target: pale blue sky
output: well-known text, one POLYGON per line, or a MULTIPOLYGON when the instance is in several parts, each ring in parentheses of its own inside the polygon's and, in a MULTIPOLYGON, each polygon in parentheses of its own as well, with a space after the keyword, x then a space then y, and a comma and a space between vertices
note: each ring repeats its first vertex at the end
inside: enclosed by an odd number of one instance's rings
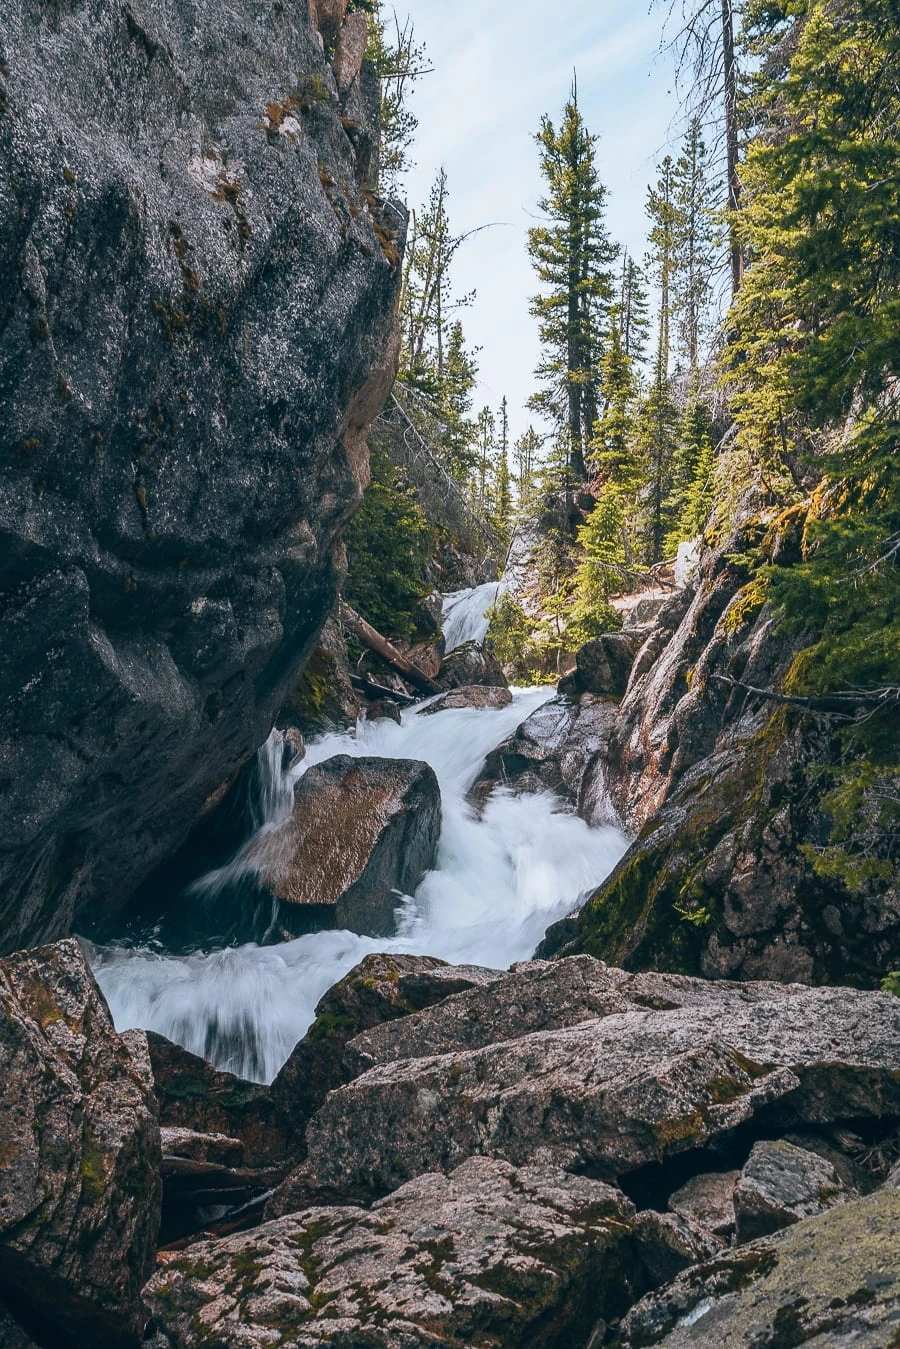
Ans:
POLYGON ((665 152, 677 104, 670 59, 660 51, 661 10, 648 11, 649 0, 515 0, 396 0, 399 17, 410 14, 435 70, 419 82, 411 103, 420 123, 413 156, 417 167, 406 177, 407 199, 413 207, 424 201, 437 168, 443 163, 449 175, 451 223, 456 234, 495 220, 507 223, 468 240, 454 262, 453 281, 458 294, 476 288, 477 300, 462 316, 469 344, 481 346, 476 409, 486 403, 496 407, 505 392, 509 400, 512 433, 517 436, 532 418, 523 405, 534 387, 532 372, 538 357, 536 326, 528 311, 528 297, 536 287, 524 246, 542 189, 533 135, 545 111, 556 120, 569 93, 573 68, 577 69, 579 102, 589 128, 601 136, 597 157, 600 174, 609 189, 608 220, 611 234, 640 259, 645 247, 644 200, 658 160, 665 152))

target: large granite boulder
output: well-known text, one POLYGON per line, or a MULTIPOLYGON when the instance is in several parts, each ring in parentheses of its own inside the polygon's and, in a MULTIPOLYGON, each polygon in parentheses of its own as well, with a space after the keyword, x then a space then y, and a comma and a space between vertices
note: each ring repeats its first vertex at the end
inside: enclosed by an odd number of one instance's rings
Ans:
POLYGON ((502 708, 512 703, 512 695, 508 688, 479 685, 464 685, 438 696, 419 711, 418 715, 429 715, 450 709, 472 709, 485 710, 502 708))
POLYGON ((830 1162, 825 1158, 782 1139, 758 1141, 754 1146, 733 1191, 733 1201, 738 1241, 743 1242, 767 1235, 853 1198, 855 1192, 846 1188, 830 1162))
POLYGON ((900 1218, 900 1190, 886 1186, 878 1192, 798 1223, 789 1229, 694 1266, 661 1291, 647 1296, 626 1317, 621 1331, 602 1343, 634 1349, 658 1345, 670 1349, 746 1349, 750 1346, 814 1346, 818 1349, 884 1349, 895 1344, 900 1316, 900 1243, 896 1240, 900 1218))
POLYGON ((639 1266, 630 1242, 635 1209, 621 1193, 602 1183, 545 1166, 516 1168, 490 1158, 471 1158, 448 1175, 422 1175, 368 1210, 351 1207, 312 1208, 266 1223, 255 1231, 217 1243, 202 1242, 169 1257, 144 1291, 156 1325, 181 1349, 210 1344, 252 1349, 283 1343, 304 1347, 328 1344, 340 1349, 461 1349, 465 1346, 529 1346, 533 1349, 564 1349, 587 1344, 601 1319, 621 1312, 627 1304, 629 1283, 639 1266))
POLYGON ((289 930, 301 932, 314 927, 339 927, 374 936, 390 935, 394 930, 394 914, 401 895, 411 893, 435 862, 441 827, 441 793, 434 770, 425 762, 340 755, 310 768, 297 785, 292 818, 276 831, 260 836, 251 858, 259 887, 280 903, 280 923, 289 930))
POLYGON ((74 0, 48 6, 1 0, 0 29, 0 597, 5 629, 0 656, 0 950, 47 940, 125 904, 142 878, 176 849, 238 769, 264 741, 334 602, 343 562, 340 534, 368 479, 365 431, 383 403, 395 369, 395 316, 405 215, 372 195, 370 108, 379 101, 371 70, 354 79, 343 103, 305 3, 262 11, 250 0, 74 0))
POLYGON ((358 1052, 346 1059, 347 1042, 380 1025, 393 1022, 438 1003, 456 993, 499 979, 501 972, 472 966, 453 966, 433 957, 377 953, 367 956, 319 1000, 313 1023, 272 1083, 272 1096, 291 1133, 295 1150, 301 1143, 308 1119, 322 1103, 329 1092, 362 1071, 358 1052))
POLYGON ((150 1273, 160 1214, 160 1138, 156 1104, 147 1070, 115 1033, 107 1009, 75 940, 0 960, 0 1299, 39 1343, 74 1349, 102 1349, 137 1344, 141 1325, 139 1290, 150 1273))
MULTIPOLYGON (((328 1097, 307 1128, 308 1159, 269 1201, 268 1214, 284 1213, 304 1196, 363 1196, 387 1192, 417 1174, 450 1168, 469 1155, 488 1154, 521 1165, 540 1157, 608 1179, 619 1178, 730 1136, 739 1125, 784 1129, 845 1119, 900 1116, 900 1002, 891 995, 797 986, 706 983, 677 976, 634 976, 601 968, 581 984, 591 1015, 571 986, 560 993, 562 1028, 540 1029, 518 1019, 522 993, 504 979, 456 996, 413 1018, 367 1032, 361 1040, 369 1070, 328 1097), (473 1021, 477 1027, 471 1048, 464 1027, 473 1021), (403 1041, 403 1057, 392 1057, 394 1039, 403 1041)), ((552 991, 541 964, 519 975, 552 991)))

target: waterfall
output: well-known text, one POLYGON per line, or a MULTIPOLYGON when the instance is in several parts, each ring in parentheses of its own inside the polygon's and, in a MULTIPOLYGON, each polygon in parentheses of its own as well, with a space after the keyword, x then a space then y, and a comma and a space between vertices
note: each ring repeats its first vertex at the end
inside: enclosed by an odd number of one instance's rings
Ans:
POLYGON ((465 589, 444 595, 443 618, 443 629, 445 640, 445 651, 450 651, 468 641, 483 642, 488 629, 488 621, 484 613, 495 603, 500 582, 490 582, 471 589, 465 589))
MULTIPOLYGON (((400 726, 388 720, 360 724, 357 734, 331 734, 309 745, 306 759, 288 772, 292 784, 310 766, 339 753, 425 759, 434 767, 442 788, 443 828, 436 868, 425 877, 414 896, 398 896, 398 927, 394 938, 369 938, 346 931, 327 931, 268 946, 248 945, 178 956, 145 946, 93 948, 89 956, 119 1030, 137 1026, 155 1030, 226 1069, 256 1080, 270 1081, 310 1024, 318 998, 366 954, 377 950, 435 955, 450 961, 502 967, 529 957, 548 925, 571 910, 582 892, 602 882, 626 848, 627 838, 614 826, 592 828, 565 810, 551 793, 519 796, 496 789, 479 817, 464 800, 485 756, 551 694, 547 688, 515 691, 512 706, 494 710, 449 709, 428 717, 405 711, 400 726)), ((273 770, 273 779, 283 783, 270 799, 283 804, 284 783, 273 770)), ((283 807, 279 803, 261 827, 267 829, 283 807)))

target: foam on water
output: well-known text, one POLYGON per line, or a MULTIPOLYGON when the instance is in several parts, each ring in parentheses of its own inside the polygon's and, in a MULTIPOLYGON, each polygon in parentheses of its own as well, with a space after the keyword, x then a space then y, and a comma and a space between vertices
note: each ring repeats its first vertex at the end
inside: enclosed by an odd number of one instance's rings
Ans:
MULTIPOLYGON (((176 956, 144 948, 93 948, 91 955, 94 971, 120 1030, 136 1026, 155 1030, 228 1070, 256 1080, 270 1081, 309 1025, 320 996, 365 955, 376 950, 434 955, 455 962, 503 967, 530 956, 548 925, 571 910, 581 892, 599 883, 612 870, 628 840, 614 827, 591 828, 561 808, 552 794, 515 796, 495 790, 479 818, 464 800, 486 754, 551 694, 548 689, 516 691, 512 706, 497 710, 448 709, 430 717, 406 711, 401 725, 385 720, 361 724, 357 734, 328 735, 310 745, 306 759, 290 773, 294 780, 311 765, 338 753, 426 759, 434 767, 442 788, 443 828, 436 869, 427 875, 413 897, 398 898, 398 933, 391 939, 365 937, 346 931, 328 931, 269 946, 252 945, 176 956)), ((283 806, 283 786, 272 790, 273 811, 283 806)), ((274 770, 280 756, 268 754, 274 770)))

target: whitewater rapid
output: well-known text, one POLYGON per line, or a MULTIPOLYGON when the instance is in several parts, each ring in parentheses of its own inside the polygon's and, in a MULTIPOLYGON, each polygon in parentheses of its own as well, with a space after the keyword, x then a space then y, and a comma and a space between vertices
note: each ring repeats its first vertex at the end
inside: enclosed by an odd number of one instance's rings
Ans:
MULTIPOLYGON (((291 771, 289 786, 311 766, 338 753, 424 759, 434 767, 442 789, 443 827, 436 868, 427 874, 414 896, 398 897, 398 932, 392 939, 364 937, 347 931, 327 931, 274 945, 250 945, 176 956, 144 947, 91 948, 92 966, 120 1031, 137 1026, 160 1033, 227 1070, 254 1080, 270 1082, 312 1021, 317 1000, 368 952, 383 951, 434 955, 452 962, 502 967, 530 957, 548 925, 572 910, 580 894, 605 879, 627 846, 627 838, 615 827, 592 828, 563 810, 552 794, 518 795, 496 789, 479 817, 464 800, 486 755, 552 694, 547 688, 515 691, 512 705, 498 710, 449 709, 428 717, 406 710, 400 726, 388 720, 360 724, 356 734, 330 734, 309 745, 306 759, 291 771)), ((283 784, 273 797, 275 810, 282 809, 283 784)))
POLYGON ((450 651, 469 641, 483 642, 490 624, 485 613, 496 601, 500 587, 500 582, 489 582, 474 588, 448 593, 444 596, 442 629, 445 640, 445 651, 450 651))

